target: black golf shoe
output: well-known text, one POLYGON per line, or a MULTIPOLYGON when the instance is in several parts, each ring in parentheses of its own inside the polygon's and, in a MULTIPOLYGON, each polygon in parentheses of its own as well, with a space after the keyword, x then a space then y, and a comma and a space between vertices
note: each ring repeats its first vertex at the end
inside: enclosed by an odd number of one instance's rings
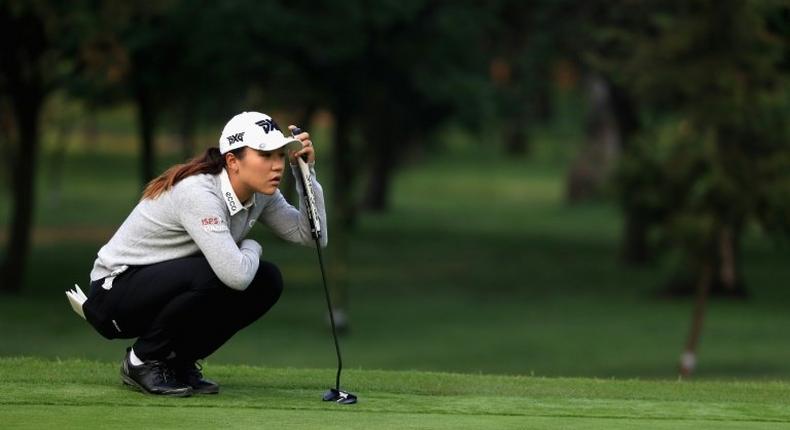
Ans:
POLYGON ((167 363, 175 373, 177 379, 187 384, 192 388, 194 393, 201 394, 217 394, 219 391, 219 385, 212 381, 203 378, 202 367, 198 362, 181 362, 174 360, 167 363))
POLYGON ((176 377, 172 369, 163 361, 144 361, 142 365, 136 366, 132 365, 130 359, 129 349, 127 349, 127 353, 122 363, 121 370, 121 377, 124 384, 128 385, 148 394, 179 397, 183 397, 190 396, 193 392, 191 386, 179 381, 176 377))

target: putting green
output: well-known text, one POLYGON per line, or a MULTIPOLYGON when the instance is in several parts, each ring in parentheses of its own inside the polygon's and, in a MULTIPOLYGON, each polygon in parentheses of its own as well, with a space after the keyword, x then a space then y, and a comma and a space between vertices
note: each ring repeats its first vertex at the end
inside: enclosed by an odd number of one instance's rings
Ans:
POLYGON ((360 403, 346 406, 322 402, 320 396, 334 379, 334 369, 277 369, 241 366, 205 365, 205 373, 222 384, 220 395, 177 399, 147 396, 123 387, 119 382, 117 364, 76 360, 54 361, 31 358, 0 358, 0 422, 3 428, 111 429, 146 428, 221 428, 333 429, 378 428, 419 429, 623 428, 710 429, 790 428, 790 384, 782 382, 696 382, 539 378, 534 377, 379 371, 349 369, 344 375, 344 387, 359 395, 360 403))

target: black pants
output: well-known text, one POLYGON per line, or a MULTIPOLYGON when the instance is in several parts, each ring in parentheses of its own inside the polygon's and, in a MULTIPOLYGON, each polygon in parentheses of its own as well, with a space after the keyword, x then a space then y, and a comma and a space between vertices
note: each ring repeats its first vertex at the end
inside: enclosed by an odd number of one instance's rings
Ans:
POLYGON ((239 331, 265 314, 279 300, 283 287, 282 279, 279 269, 271 263, 262 261, 252 282, 245 291, 234 290, 224 285, 216 276, 203 255, 172 260, 147 266, 134 266, 115 277, 109 290, 103 287, 104 279, 92 282, 89 297, 83 308, 89 322, 106 338, 138 338, 132 348, 141 360, 161 360, 175 356, 178 360, 191 361, 207 357, 239 331))

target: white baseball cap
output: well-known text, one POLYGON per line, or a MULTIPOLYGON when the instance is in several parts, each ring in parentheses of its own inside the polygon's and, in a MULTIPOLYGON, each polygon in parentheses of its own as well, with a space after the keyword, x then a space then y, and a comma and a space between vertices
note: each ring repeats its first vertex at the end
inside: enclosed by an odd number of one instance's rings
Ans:
POLYGON ((263 151, 271 151, 286 146, 288 150, 298 150, 302 148, 301 140, 291 137, 285 137, 276 122, 268 115, 257 112, 243 112, 233 117, 225 126, 219 139, 219 148, 222 155, 232 150, 246 146, 263 151))

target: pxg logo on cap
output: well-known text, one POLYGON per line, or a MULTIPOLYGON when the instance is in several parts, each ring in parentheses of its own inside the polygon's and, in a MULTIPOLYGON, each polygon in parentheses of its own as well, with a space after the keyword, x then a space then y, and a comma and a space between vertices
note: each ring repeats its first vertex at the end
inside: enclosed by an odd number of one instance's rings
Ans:
POLYGON ((301 141, 292 137, 285 137, 276 122, 268 115, 257 112, 242 112, 231 119, 225 126, 219 140, 220 153, 224 154, 232 150, 246 146, 263 151, 271 151, 286 146, 288 150, 297 150, 301 148, 301 141))

